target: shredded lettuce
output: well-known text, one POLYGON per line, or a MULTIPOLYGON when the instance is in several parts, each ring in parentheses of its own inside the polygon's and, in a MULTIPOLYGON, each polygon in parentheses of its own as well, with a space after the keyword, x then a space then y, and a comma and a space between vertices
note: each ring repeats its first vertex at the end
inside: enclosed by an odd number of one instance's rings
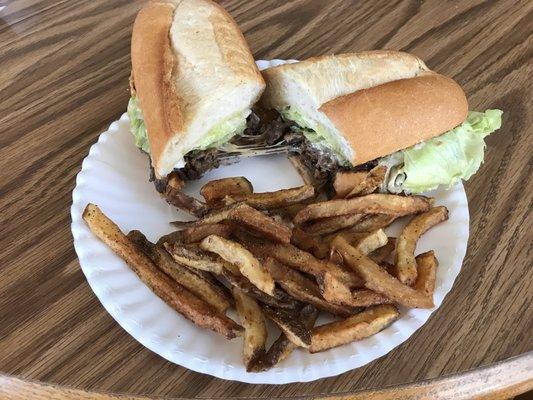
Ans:
POLYGON ((293 121, 298 124, 303 134, 311 143, 315 147, 322 151, 330 152, 341 165, 348 166, 350 165, 349 159, 350 155, 345 153, 343 149, 347 146, 343 146, 339 139, 330 133, 328 129, 318 122, 309 120, 302 112, 290 107, 287 107, 280 111, 281 114, 284 119, 293 121))
POLYGON ((150 153, 150 150, 147 132, 145 127, 144 120, 142 113, 140 109, 138 99, 132 96, 129 101, 127 109, 127 113, 129 117, 130 121, 130 130, 134 138, 135 145, 147 153, 150 153))
MULTIPOLYGON (((219 147, 230 140, 234 136, 243 132, 246 126, 246 119, 250 111, 250 110, 238 113, 219 124, 210 130, 207 136, 203 140, 196 144, 192 150, 204 150, 210 148, 219 147)), ((150 153, 148 137, 142 112, 137 97, 131 97, 129 101, 127 111, 130 121, 130 129, 134 139, 135 145, 144 151, 150 153)))
POLYGON ((434 189, 441 185, 449 187, 462 180, 467 180, 478 170, 484 159, 485 137, 501 127, 502 110, 488 110, 484 112, 470 112, 465 122, 453 129, 437 137, 398 152, 380 160, 380 164, 387 165, 394 173, 387 177, 387 188, 394 187, 395 191, 403 190, 412 193, 419 193, 434 189))

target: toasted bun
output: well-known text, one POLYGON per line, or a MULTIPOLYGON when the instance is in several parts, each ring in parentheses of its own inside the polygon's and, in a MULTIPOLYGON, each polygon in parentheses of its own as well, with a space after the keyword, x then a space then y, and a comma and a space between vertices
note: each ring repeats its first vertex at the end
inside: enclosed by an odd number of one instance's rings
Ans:
POLYGON ((249 48, 241 32, 229 14, 220 6, 209 0, 176 0, 172 1, 151 1, 140 11, 134 23, 131 46, 132 68, 135 92, 139 100, 149 138, 152 163, 157 176, 166 176, 176 166, 184 165, 183 156, 200 144, 214 127, 237 115, 245 117, 264 89, 264 81, 256 66, 249 48))
POLYGON ((439 135, 463 122, 467 115, 468 105, 463 91, 453 80, 431 72, 421 60, 411 54, 389 51, 372 51, 368 52, 314 58, 294 64, 287 64, 262 71, 268 83, 262 102, 283 112, 288 106, 304 115, 309 128, 326 132, 338 142, 346 158, 355 166, 439 135))

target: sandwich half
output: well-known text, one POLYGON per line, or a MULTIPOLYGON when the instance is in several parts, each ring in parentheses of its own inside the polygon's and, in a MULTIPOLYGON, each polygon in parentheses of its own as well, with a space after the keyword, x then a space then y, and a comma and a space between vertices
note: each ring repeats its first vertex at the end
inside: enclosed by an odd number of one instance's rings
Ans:
POLYGON ((327 178, 339 170, 369 169, 379 164, 388 166, 382 191, 416 193, 433 189, 441 185, 450 186, 462 179, 468 179, 476 172, 483 160, 484 137, 500 127, 502 111, 490 109, 484 113, 469 112, 467 100, 462 88, 452 79, 432 71, 417 57, 403 52, 385 51, 366 52, 313 58, 298 63, 281 65, 262 71, 268 85, 262 98, 263 107, 276 110, 291 127, 283 138, 292 152, 299 154, 303 161, 318 177, 327 178))
POLYGON ((151 1, 140 10, 134 23, 131 44, 131 98, 127 108, 136 145, 150 156, 150 162, 156 187, 169 201, 177 206, 192 206, 184 203, 194 201, 178 193, 184 179, 198 177, 203 172, 197 169, 211 159, 210 167, 217 163, 215 151, 243 132, 252 106, 259 98, 265 87, 265 83, 255 63, 250 50, 240 30, 232 18, 222 7, 210 0, 177 0, 173 1, 151 1))

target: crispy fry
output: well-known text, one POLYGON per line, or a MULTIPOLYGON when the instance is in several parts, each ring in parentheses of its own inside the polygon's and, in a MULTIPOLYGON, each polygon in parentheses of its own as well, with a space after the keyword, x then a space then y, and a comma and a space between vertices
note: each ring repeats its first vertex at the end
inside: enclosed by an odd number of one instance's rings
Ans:
POLYGON ((367 174, 367 171, 340 171, 335 174, 333 182, 333 186, 337 198, 343 198, 351 192, 354 187, 362 182, 367 174))
POLYGON ((182 245, 178 243, 170 244, 165 242, 164 246, 176 262, 191 268, 214 273, 214 274, 221 275, 225 265, 223 261, 213 256, 202 251, 194 245, 182 245))
POLYGON ((417 271, 414 253, 417 242, 422 235, 428 230, 438 224, 448 219, 448 211, 446 207, 442 206, 438 206, 428 211, 413 218, 404 228, 398 239, 397 244, 395 266, 396 264, 396 274, 401 282, 411 286, 416 281, 417 275, 417 271))
POLYGON ((391 305, 378 305, 369 308, 361 313, 354 315, 343 320, 334 322, 313 328, 312 334, 311 345, 309 349, 310 353, 315 353, 346 344, 356 340, 364 339, 377 333, 385 328, 398 318, 399 314, 396 308, 391 305))
POLYGON ((145 284, 159 297, 176 311, 200 327, 212 330, 230 339, 240 335, 243 328, 229 318, 219 313, 212 307, 185 288, 174 281, 155 266, 147 256, 136 247, 120 230, 117 225, 107 218, 95 204, 88 204, 83 214, 83 218, 93 233, 125 261, 145 284))
POLYGON ((355 245, 356 248, 364 254, 368 254, 377 249, 387 244, 388 238, 384 231, 381 229, 379 229, 370 233, 366 236, 358 241, 355 245))
POLYGON ((438 262, 435 256, 434 251, 428 251, 417 256, 416 261, 418 273, 417 279, 413 287, 416 290, 428 296, 433 297, 435 287, 436 275, 436 270, 438 266, 438 262))
MULTIPOLYGON (((251 366, 250 371, 257 372, 268 370, 289 356, 297 346, 291 342, 283 332, 282 332, 278 338, 263 356, 258 358, 251 366)), ((305 326, 308 330, 312 329, 318 315, 318 310, 311 305, 306 305, 300 310, 298 319, 302 321, 305 326)))
POLYGON ((311 253, 316 257, 322 259, 327 257, 329 253, 329 247, 328 243, 318 236, 310 235, 296 226, 293 230, 291 240, 292 243, 301 249, 307 251, 311 253))
POLYGON ((356 311, 352 308, 340 305, 328 303, 322 296, 316 283, 307 278, 297 271, 286 266, 274 259, 269 257, 265 260, 264 265, 277 283, 292 297, 305 303, 309 303, 322 310, 338 316, 346 316, 351 315, 356 311))
POLYGON ((178 228, 184 228, 195 227, 207 224, 215 224, 230 219, 230 213, 239 205, 232 205, 230 206, 221 208, 211 212, 205 215, 200 219, 191 221, 174 221, 170 223, 178 228))
POLYGON ((302 347, 306 348, 309 347, 311 339, 311 335, 310 331, 302 321, 298 319, 298 315, 296 313, 281 309, 276 309, 268 306, 264 306, 263 309, 265 315, 278 326, 281 331, 285 334, 290 341, 298 347, 302 347))
POLYGON ((203 249, 217 254, 228 262, 237 266, 242 274, 253 284, 262 291, 270 295, 274 295, 274 291, 275 285, 274 281, 270 275, 253 255, 253 254, 240 244, 236 242, 214 235, 206 237, 199 246, 203 249))
POLYGON ((174 206, 177 208, 187 212, 197 217, 201 217, 206 214, 208 210, 208 206, 194 197, 188 195, 180 189, 182 188, 177 189, 170 183, 166 186, 164 197, 169 204, 174 206))
POLYGON ((363 217, 364 219, 364 214, 348 214, 325 218, 320 218, 312 221, 304 225, 303 228, 307 233, 315 235, 321 235, 336 232, 342 229, 350 228, 360 222, 363 217))
POLYGON ((250 181, 244 177, 231 177, 229 178, 224 178, 210 181, 201 188, 200 193, 204 198, 208 204, 213 204, 218 202, 226 196, 253 194, 253 187, 250 181))
POLYGON ((371 193, 375 191, 382 183, 385 177, 387 170, 386 166, 381 165, 375 167, 366 174, 360 182, 355 184, 349 193, 345 195, 345 198, 349 198, 366 195, 371 193))
POLYGON ((395 250, 396 238, 392 237, 389 237, 387 243, 383 246, 376 249, 368 254, 369 258, 371 258, 376 264, 380 264, 386 261, 389 257, 395 250))
POLYGON ((289 205, 284 207, 271 209, 269 212, 270 215, 278 215, 285 219, 285 220, 292 221, 296 214, 307 206, 306 202, 301 202, 303 203, 298 203, 289 205))
POLYGON ((262 210, 266 210, 283 207, 301 202, 308 199, 312 198, 315 194, 313 185, 305 185, 303 186, 270 192, 244 194, 227 196, 223 199, 225 204, 231 204, 241 202, 243 202, 256 209, 262 210))
POLYGON ((398 216, 383 214, 367 215, 357 223, 350 228, 349 231, 354 232, 368 232, 373 231, 384 228, 390 225, 398 216))
POLYGON ((169 276, 175 281, 212 306, 220 313, 224 313, 233 304, 233 298, 219 285, 214 284, 213 281, 207 280, 201 276, 196 274, 189 269, 175 262, 168 252, 163 248, 148 241, 146 237, 139 231, 130 231, 127 236, 139 249, 148 256, 157 267, 169 276))
POLYGON ((243 225, 247 228, 252 230, 271 240, 277 241, 283 243, 289 243, 292 234, 290 229, 286 226, 273 220, 264 214, 245 204, 242 204, 233 209, 230 215, 230 219, 243 225))
POLYGON ((186 244, 197 243, 209 235, 214 234, 227 238, 231 235, 232 227, 229 225, 218 223, 213 224, 207 224, 196 226, 192 226, 182 230, 172 232, 163 236, 158 240, 157 244, 161 245, 164 243, 173 243, 177 242, 186 244))
POLYGON ((383 295, 368 289, 359 289, 352 292, 352 307, 368 307, 373 305, 384 304, 389 304, 393 303, 392 301, 383 295))
POLYGON ((265 352, 265 348, 267 337, 267 331, 265 321, 261 309, 256 301, 234 286, 232 290, 235 300, 237 312, 240 318, 241 322, 245 330, 244 333, 243 360, 248 371, 254 363, 255 360, 262 356, 265 352))
POLYGON ((295 224, 300 225, 305 222, 319 218, 323 218, 351 214, 384 214, 400 216, 427 211, 430 207, 430 200, 422 196, 409 196, 411 197, 387 194, 370 194, 365 196, 345 200, 341 199, 333 200, 312 204, 308 206, 297 214, 294 220, 295 224))
POLYGON ((333 246, 343 257, 345 264, 352 268, 364 279, 366 287, 374 291, 382 294, 393 301, 404 306, 414 308, 432 308, 434 305, 431 297, 419 292, 408 286, 403 284, 397 279, 390 275, 382 268, 358 250, 350 245, 346 240, 341 237, 337 237, 332 243, 333 246))
POLYGON ((281 290, 277 288, 274 289, 274 296, 269 295, 260 290, 245 277, 239 273, 233 273, 224 268, 223 274, 222 274, 231 285, 236 287, 250 296, 263 303, 274 307, 286 309, 295 309, 297 306, 297 302, 281 290))

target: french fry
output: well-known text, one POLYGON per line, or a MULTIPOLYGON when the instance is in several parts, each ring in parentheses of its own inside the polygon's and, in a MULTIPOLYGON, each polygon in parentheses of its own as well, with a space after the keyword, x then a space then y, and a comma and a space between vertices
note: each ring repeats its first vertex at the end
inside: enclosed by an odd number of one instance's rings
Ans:
POLYGON ((313 329, 311 339, 311 345, 308 350, 312 353, 315 353, 346 344, 356 340, 364 339, 377 333, 385 328, 398 318, 399 314, 396 308, 391 305, 378 305, 369 308, 362 312, 342 320, 319 326, 313 329))
POLYGON ((352 301, 351 306, 356 307, 368 307, 374 305, 385 304, 389 304, 394 303, 389 299, 381 294, 368 289, 357 289, 352 292, 352 301))
POLYGON ((235 300, 237 312, 244 328, 244 335, 243 358, 245 365, 248 371, 254 363, 255 360, 262 356, 265 352, 265 348, 267 337, 267 330, 264 318, 261 309, 255 300, 237 288, 233 286, 232 290, 235 300))
POLYGON ((340 230, 345 229, 352 227, 358 223, 364 218, 365 214, 350 214, 346 215, 342 215, 325 218, 320 218, 312 221, 304 225, 303 228, 307 233, 315 235, 320 235, 332 233, 336 232, 340 230))
POLYGON ((200 193, 209 205, 214 204, 222 200, 225 196, 244 195, 253 193, 253 187, 250 181, 244 177, 232 177, 228 178, 224 178, 210 181, 201 188, 200 193))
POLYGON ((254 298, 260 302, 275 307, 285 309, 294 309, 297 307, 298 303, 284 292, 277 288, 274 289, 274 296, 269 295, 260 290, 241 274, 228 271, 226 268, 221 275, 229 282, 231 286, 235 286, 248 295, 254 298))
POLYGON ((236 242, 214 235, 206 237, 199 245, 204 250, 217 254, 226 261, 237 266, 242 275, 249 279, 251 283, 264 292, 270 295, 274 295, 274 291, 275 285, 274 281, 270 275, 263 267, 259 261, 253 255, 253 254, 240 244, 236 242))
POLYGON ((386 166, 380 165, 382 166, 377 166, 364 175, 363 179, 359 182, 354 185, 349 193, 344 196, 345 198, 349 198, 366 195, 371 193, 375 191, 382 183, 385 177, 387 170, 386 166))
POLYGON ((292 233, 291 242, 299 248, 309 252, 319 259, 322 259, 327 257, 329 253, 329 247, 328 243, 324 241, 321 237, 308 234, 308 233, 297 227, 295 227, 292 233))
POLYGON ((376 264, 380 264, 386 261, 389 257, 395 250, 396 238, 392 237, 389 237, 387 243, 383 246, 376 249, 368 254, 369 258, 371 258, 376 264))
POLYGON ((199 242, 209 235, 215 234, 219 236, 227 238, 231 235, 232 227, 229 225, 218 223, 213 224, 205 224, 197 226, 193 226, 182 230, 172 232, 163 236, 158 240, 157 244, 161 245, 164 243, 174 243, 176 242, 188 244, 199 242))
POLYGON ((200 327, 214 331, 230 339, 242 334, 242 327, 229 318, 219 313, 211 306, 177 283, 157 268, 147 256, 142 252, 123 234, 115 223, 105 216, 101 210, 94 204, 87 204, 83 214, 83 218, 93 233, 125 261, 143 282, 160 298, 176 311, 200 327))
MULTIPOLYGON (((251 366, 250 371, 255 372, 259 372, 268 370, 289 356, 297 346, 288 339, 286 335, 282 332, 276 341, 271 346, 265 354, 257 359, 251 366)), ((318 315, 318 310, 311 305, 306 305, 300 310, 298 319, 302 321, 305 326, 308 330, 312 329, 318 315)))
POLYGON ((278 208, 273 209, 269 210, 269 214, 272 215, 278 215, 285 219, 292 222, 293 219, 297 213, 307 206, 306 202, 301 202, 303 203, 298 203, 289 205, 284 207, 278 208))
POLYGON ((417 291, 429 296, 433 297, 435 287, 436 275, 436 270, 438 266, 438 262, 435 256, 434 251, 429 251, 418 255, 415 259, 416 261, 418 274, 417 279, 413 287, 417 291))
POLYGON ((311 335, 310 331, 303 322, 302 320, 298 319, 298 315, 293 312, 286 310, 273 308, 268 306, 264 306, 263 311, 266 316, 279 327, 279 328, 287 337, 290 341, 298 347, 302 347, 306 348, 309 347, 311 340, 311 335))
POLYGON ((165 249, 148 241, 146 237, 139 231, 130 231, 127 236, 138 248, 142 252, 149 257, 156 266, 179 284, 183 286, 205 302, 209 304, 219 312, 224 313, 233 304, 233 298, 219 285, 214 284, 213 282, 205 279, 184 266, 177 264, 165 249))
POLYGON ((305 303, 309 303, 322 310, 338 316, 346 316, 354 314, 355 310, 352 308, 336 304, 328 303, 322 296, 316 283, 304 276, 299 272, 286 266, 271 257, 265 259, 264 265, 277 283, 291 296, 296 299, 305 303))
POLYGON ((408 197, 404 196, 387 194, 370 194, 362 197, 357 197, 350 199, 337 199, 309 205, 298 213, 294 219, 295 225, 301 225, 306 222, 314 219, 332 217, 340 215, 357 214, 384 214, 400 216, 424 212, 430 209, 431 203, 430 199, 422 196, 412 196, 408 197))
POLYGON ((226 207, 220 208, 210 212, 199 219, 191 221, 174 221, 170 223, 178 228, 186 228, 195 227, 207 224, 216 224, 226 220, 230 219, 230 213, 239 205, 232 205, 226 207))
POLYGON ((225 204, 230 204, 243 202, 256 209, 262 210, 266 210, 288 206, 294 204, 296 204, 311 198, 315 195, 314 187, 310 185, 305 185, 303 186, 270 192, 244 194, 227 196, 223 199, 225 204))
POLYGON ((398 216, 383 214, 375 214, 373 215, 368 215, 363 218, 349 229, 350 232, 356 233, 375 231, 375 230, 384 228, 390 225, 398 216))
POLYGON ((290 239, 292 234, 291 230, 286 226, 275 221, 264 214, 245 204, 242 204, 232 210, 230 214, 230 218, 231 220, 241 224, 245 227, 254 231, 266 238, 275 241, 283 243, 290 243, 290 239))
POLYGON ((370 233, 366 236, 358 241, 355 245, 356 248, 364 254, 368 254, 377 249, 381 247, 386 245, 388 241, 388 237, 382 229, 379 229, 370 233))
POLYGON ((395 263, 396 267, 396 274, 401 282, 411 286, 416 281, 417 275, 417 268, 414 253, 417 242, 421 236, 428 230, 438 224, 448 219, 448 212, 447 208, 443 206, 439 206, 431 209, 428 211, 413 218, 404 228, 397 240, 396 257, 395 263))
POLYGON ((164 246, 169 253, 177 263, 184 265, 190 268, 213 273, 217 275, 221 275, 226 265, 223 260, 206 253, 194 245, 182 245, 178 243, 171 244, 165 243, 164 246))
POLYGON ((342 256, 346 265, 358 273, 363 278, 366 287, 374 291, 382 294, 394 302, 412 308, 432 308, 434 305, 431 297, 419 292, 408 286, 403 284, 397 279, 389 274, 382 268, 361 252, 349 244, 346 240, 341 237, 336 237, 332 243, 332 245, 342 256))

